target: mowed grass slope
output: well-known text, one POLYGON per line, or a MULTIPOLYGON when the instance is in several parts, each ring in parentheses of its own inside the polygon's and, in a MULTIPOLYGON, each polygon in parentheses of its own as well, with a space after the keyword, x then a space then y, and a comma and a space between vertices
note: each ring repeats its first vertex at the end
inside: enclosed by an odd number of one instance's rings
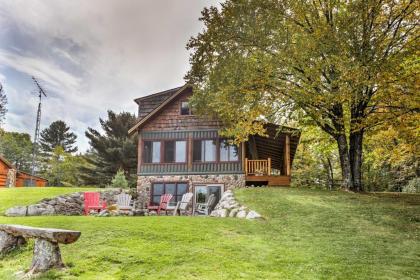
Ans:
MULTIPOLYGON (((41 279, 257 279, 418 279, 420 274, 420 239, 419 235, 420 213, 420 195, 356 194, 284 188, 239 189, 236 194, 239 200, 264 215, 266 221, 253 221, 199 217, 124 217, 106 218, 84 217, 32 217, 14 218, 0 217, 0 223, 14 223, 46 227, 54 227, 81 230, 82 236, 78 242, 62 247, 63 258, 68 267, 65 271, 53 271, 42 276, 41 279)), ((0 279, 13 279, 13 274, 30 266, 33 243, 26 247, 0 260, 0 279)), ((0 205, 2 200, 0 192, 0 205)))
POLYGON ((0 188, 0 215, 3 215, 6 210, 11 207, 15 206, 28 205, 33 204, 45 198, 55 197, 59 195, 72 193, 76 192, 89 191, 95 190, 95 188, 91 188, 57 187, 23 187, 21 188, 0 188))

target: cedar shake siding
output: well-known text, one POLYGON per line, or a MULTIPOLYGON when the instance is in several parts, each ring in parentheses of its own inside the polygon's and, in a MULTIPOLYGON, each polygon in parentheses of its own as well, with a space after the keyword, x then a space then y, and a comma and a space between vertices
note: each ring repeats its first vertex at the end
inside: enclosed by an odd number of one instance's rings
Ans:
POLYGON ((221 124, 217 121, 209 118, 201 117, 194 115, 181 115, 181 101, 187 101, 192 94, 192 88, 186 88, 183 92, 168 105, 161 113, 156 115, 147 122, 142 129, 142 131, 164 131, 187 130, 192 130, 213 129, 217 130, 221 128, 221 124))

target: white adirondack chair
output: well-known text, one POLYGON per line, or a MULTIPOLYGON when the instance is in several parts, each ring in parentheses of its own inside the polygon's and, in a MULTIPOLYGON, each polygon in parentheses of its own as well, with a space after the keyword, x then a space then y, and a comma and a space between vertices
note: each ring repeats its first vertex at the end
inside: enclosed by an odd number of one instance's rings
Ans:
POLYGON ((193 193, 185 193, 182 197, 181 201, 178 201, 173 213, 174 217, 176 215, 179 210, 179 212, 180 216, 181 215, 183 211, 185 213, 190 202, 193 196, 193 193))
POLYGON ((128 194, 124 193, 121 193, 117 195, 117 203, 119 210, 131 210, 133 209, 132 200, 132 196, 128 194))
POLYGON ((210 209, 213 205, 215 201, 216 198, 214 194, 211 194, 208 198, 207 202, 205 203, 197 203, 196 206, 196 212, 200 214, 203 214, 208 216, 210 213, 210 209))

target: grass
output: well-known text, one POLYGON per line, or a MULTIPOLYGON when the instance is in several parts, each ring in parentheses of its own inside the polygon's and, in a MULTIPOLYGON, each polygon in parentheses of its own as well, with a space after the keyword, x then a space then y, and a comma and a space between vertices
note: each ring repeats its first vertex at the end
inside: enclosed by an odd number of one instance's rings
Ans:
MULTIPOLYGON (((199 217, 122 217, 106 218, 84 217, 30 217, 14 218, 0 217, 0 223, 14 223, 37 226, 74 229, 83 231, 80 240, 74 244, 62 246, 62 254, 68 269, 61 271, 52 271, 41 276, 41 279, 418 279, 420 274, 420 240, 419 236, 420 222, 420 195, 358 194, 284 188, 258 188, 236 190, 237 199, 264 215, 265 221, 253 221, 199 217)), ((32 241, 28 246, 4 257, 0 262, 0 279, 13 279, 15 273, 29 267, 31 259, 32 241)), ((0 192, 0 206, 3 199, 0 192)))
POLYGON ((29 188, 28 188, 0 188, 0 214, 2 214, 9 208, 13 206, 22 205, 28 205, 33 204, 39 201, 44 198, 54 197, 59 195, 77 192, 84 191, 94 190, 94 188, 90 188, 58 187, 29 188))

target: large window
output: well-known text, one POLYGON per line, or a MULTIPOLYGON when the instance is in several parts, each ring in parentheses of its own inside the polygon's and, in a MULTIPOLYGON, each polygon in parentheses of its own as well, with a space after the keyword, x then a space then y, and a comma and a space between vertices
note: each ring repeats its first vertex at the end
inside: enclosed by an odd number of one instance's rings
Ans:
POLYGON ((143 162, 146 163, 158 163, 160 162, 161 154, 161 142, 159 141, 145 141, 144 143, 143 156, 143 162))
POLYGON ((228 143, 230 142, 225 139, 221 139, 223 140, 220 140, 220 146, 219 151, 220 149, 220 161, 226 162, 231 161, 237 161, 239 160, 238 151, 238 147, 235 145, 228 143))
POLYGON ((166 194, 170 194, 174 195, 170 202, 177 202, 182 200, 183 193, 184 194, 188 192, 188 184, 186 183, 154 183, 152 187, 151 199, 153 205, 159 205, 160 201, 161 195, 166 194))
POLYGON ((216 144, 216 140, 194 140, 193 147, 193 161, 196 162, 212 162, 216 161, 216 151, 217 153, 216 144))
POLYGON ((167 163, 171 163, 175 162, 178 163, 182 163, 186 162, 187 145, 187 141, 165 141, 164 144, 164 162, 167 163))

